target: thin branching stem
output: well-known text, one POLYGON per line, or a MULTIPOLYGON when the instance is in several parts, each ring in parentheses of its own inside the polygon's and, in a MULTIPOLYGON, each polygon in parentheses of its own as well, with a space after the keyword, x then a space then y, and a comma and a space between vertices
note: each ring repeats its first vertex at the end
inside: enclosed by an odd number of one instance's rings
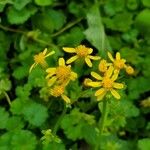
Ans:
POLYGON ((53 130, 53 133, 55 136, 60 126, 60 124, 63 118, 66 113, 67 109, 66 104, 64 104, 64 106, 63 110, 56 123, 53 130))
POLYGON ((11 101, 9 96, 4 90, 3 94, 4 94, 9 105, 11 106, 11 101))

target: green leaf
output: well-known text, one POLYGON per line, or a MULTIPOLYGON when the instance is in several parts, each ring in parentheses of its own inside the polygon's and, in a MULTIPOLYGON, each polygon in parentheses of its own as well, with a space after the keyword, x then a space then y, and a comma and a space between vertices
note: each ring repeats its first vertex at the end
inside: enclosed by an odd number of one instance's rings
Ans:
POLYGON ((23 86, 17 86, 16 91, 16 95, 21 98, 25 99, 29 99, 28 98, 30 94, 31 89, 31 85, 27 83, 28 84, 26 84, 23 86))
POLYGON ((150 1, 148 0, 142 0, 143 5, 147 7, 150 7, 150 1))
POLYGON ((125 1, 123 0, 119 1, 121 0, 109 0, 108 2, 107 0, 104 6, 104 9, 106 14, 112 16, 116 14, 118 12, 120 12, 124 9, 125 5, 125 1))
POLYGON ((8 112, 6 112, 4 108, 0 107, 0 129, 2 129, 6 128, 7 122, 9 118, 9 116, 8 112))
POLYGON ((142 33, 145 35, 149 36, 150 32, 150 27, 149 29, 150 23, 150 9, 145 9, 140 12, 138 14, 136 18, 135 23, 136 26, 140 31, 142 33))
POLYGON ((0 150, 8 150, 12 149, 11 144, 11 140, 14 133, 15 132, 8 132, 4 133, 4 134, 0 136, 0 150))
POLYGON ((48 6, 53 4, 53 0, 34 0, 37 5, 42 6, 48 6))
POLYGON ((23 113, 25 120, 26 120, 31 124, 35 126, 40 126, 45 122, 48 117, 48 115, 47 108, 40 104, 33 102, 29 103, 28 104, 25 108, 24 106, 23 113))
POLYGON ((20 10, 16 10, 15 8, 11 7, 8 8, 7 14, 7 18, 11 25, 12 24, 22 24, 26 21, 37 11, 36 7, 30 6, 32 7, 26 7, 20 10))
POLYGON ((98 136, 96 129, 94 127, 95 122, 94 117, 94 116, 79 112, 79 110, 78 109, 74 109, 73 111, 72 109, 72 112, 64 117, 61 123, 61 125, 64 130, 64 131, 68 138, 74 140, 74 141, 78 139, 85 139, 88 143, 92 144, 96 144, 98 136))
POLYGON ((27 130, 19 130, 17 131, 16 131, 12 137, 11 144, 12 149, 15 150, 35 150, 37 142, 35 135, 31 132, 27 130))
POLYGON ((28 72, 29 68, 29 66, 27 65, 22 66, 16 67, 13 73, 13 76, 17 79, 19 80, 24 78, 25 77, 29 74, 29 70, 28 72))
POLYGON ((6 127, 7 130, 15 130, 22 129, 24 127, 24 123, 20 117, 16 116, 12 116, 12 117, 8 119, 6 127))
POLYGON ((138 1, 136 0, 128 0, 127 5, 127 7, 131 10, 133 10, 137 9, 138 5, 138 1))
POLYGON ((61 28, 64 24, 66 22, 66 18, 64 14, 63 13, 63 12, 50 9, 45 9, 45 12, 41 13, 38 13, 34 16, 32 22, 33 20, 33 25, 37 28, 43 31, 51 33, 55 30, 57 30, 61 28))
POLYGON ((11 88, 11 84, 10 80, 6 79, 2 79, 1 81, 0 79, 0 95, 2 92, 9 91, 11 88))
POLYGON ((23 9, 26 5, 32 1, 33 0, 12 0, 13 2, 14 7, 18 10, 19 10, 23 9))
POLYGON ((16 115, 22 114, 22 111, 24 107, 24 103, 19 99, 16 99, 12 101, 10 111, 14 114, 18 114, 16 115))
POLYGON ((139 150, 149 150, 150 148, 150 138, 145 138, 138 141, 138 146, 139 150))
POLYGON ((86 39, 90 42, 91 42, 92 45, 97 48, 100 53, 103 53, 106 48, 110 48, 109 44, 108 43, 104 29, 104 28, 100 14, 99 9, 97 5, 93 5, 88 11, 87 15, 88 29, 84 32, 86 36, 86 39))
POLYGON ((36 150, 37 141, 35 135, 31 132, 27 130, 14 130, 16 131, 7 132, 4 134, 0 136, 0 150, 12 150, 10 149, 15 150, 36 150))
POLYGON ((104 18, 104 23, 105 23, 107 28, 117 31, 125 32, 129 30, 132 23, 132 19, 133 15, 131 13, 127 12, 122 12, 124 13, 120 13, 116 15, 112 18, 104 18), (124 23, 124 20, 126 20, 126 23, 124 23))
POLYGON ((76 46, 80 44, 81 42, 85 37, 83 33, 83 30, 82 29, 78 27, 75 27, 71 29, 69 33, 64 34, 59 37, 58 38, 58 43, 57 41, 58 45, 63 46, 69 45, 70 46, 76 46))

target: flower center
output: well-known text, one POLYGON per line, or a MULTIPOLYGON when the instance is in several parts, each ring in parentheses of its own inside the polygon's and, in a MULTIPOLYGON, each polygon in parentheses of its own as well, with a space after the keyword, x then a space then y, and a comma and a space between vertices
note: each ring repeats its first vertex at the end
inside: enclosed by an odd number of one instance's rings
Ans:
POLYGON ((62 95, 64 92, 64 87, 62 86, 55 86, 51 91, 51 95, 55 96, 53 97, 58 97, 62 95))
POLYGON ((76 48, 76 52, 79 57, 84 57, 88 55, 88 48, 87 48, 83 45, 81 45, 76 48))
POLYGON ((64 80, 70 76, 71 72, 70 66, 60 66, 58 67, 57 67, 56 71, 56 75, 59 80, 64 80))
POLYGON ((45 57, 43 53, 40 53, 36 55, 35 54, 34 59, 35 63, 40 64, 44 64, 45 62, 45 57))
POLYGON ((119 59, 121 60, 115 60, 114 62, 114 66, 119 69, 123 69, 125 66, 125 60, 123 59, 119 59))
POLYGON ((104 77, 102 83, 103 83, 103 87, 109 89, 113 87, 113 82, 110 78, 106 77, 104 77))

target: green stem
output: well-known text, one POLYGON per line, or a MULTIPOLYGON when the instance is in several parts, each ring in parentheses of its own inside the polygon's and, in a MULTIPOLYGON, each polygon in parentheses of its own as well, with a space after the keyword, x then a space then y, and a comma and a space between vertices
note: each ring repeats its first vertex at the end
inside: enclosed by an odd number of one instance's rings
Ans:
POLYGON ((3 92, 9 105, 11 106, 11 101, 7 93, 5 92, 3 92))
POLYGON ((84 18, 80 18, 76 20, 75 21, 70 23, 63 28, 59 31, 53 34, 52 33, 52 37, 58 36, 58 35, 62 34, 62 33, 70 28, 75 25, 83 19, 84 18))
POLYGON ((100 137, 102 135, 105 124, 105 123, 107 116, 107 102, 106 98, 103 102, 102 115, 101 119, 99 121, 99 125, 100 137))
MULTIPOLYGON (((4 31, 8 31, 21 34, 25 35, 28 39, 29 37, 28 36, 28 32, 22 31, 17 29, 13 29, 8 27, 6 27, 1 24, 0 25, 0 29, 3 29, 4 31)), ((49 46, 54 46, 54 45, 47 42, 41 39, 36 38, 32 38, 32 40, 38 43, 49 46)), ((30 36, 30 38, 31 38, 31 37, 30 36)))
POLYGON ((57 121, 55 125, 53 131, 53 133, 55 136, 60 126, 60 124, 63 118, 66 113, 67 109, 66 104, 64 104, 64 108, 61 115, 60 116, 57 121))

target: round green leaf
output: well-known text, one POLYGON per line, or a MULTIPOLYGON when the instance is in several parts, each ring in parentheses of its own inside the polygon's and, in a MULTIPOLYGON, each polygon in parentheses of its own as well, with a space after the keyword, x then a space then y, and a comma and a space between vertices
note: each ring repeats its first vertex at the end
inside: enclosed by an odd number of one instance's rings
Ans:
POLYGON ((36 103, 32 103, 30 104, 26 107, 24 107, 23 111, 24 117, 28 122, 29 120, 29 123, 35 126, 41 126, 46 120, 48 116, 47 108, 40 104, 36 103))
POLYGON ((4 108, 0 107, 0 129, 4 129, 6 126, 9 116, 8 112, 6 112, 4 108))
POLYGON ((37 143, 35 135, 31 132, 26 130, 17 130, 19 131, 15 132, 12 138, 11 143, 12 150, 35 150, 36 145, 37 143))
POLYGON ((35 0, 35 3, 40 6, 48 6, 52 4, 53 2, 53 0, 35 0))

